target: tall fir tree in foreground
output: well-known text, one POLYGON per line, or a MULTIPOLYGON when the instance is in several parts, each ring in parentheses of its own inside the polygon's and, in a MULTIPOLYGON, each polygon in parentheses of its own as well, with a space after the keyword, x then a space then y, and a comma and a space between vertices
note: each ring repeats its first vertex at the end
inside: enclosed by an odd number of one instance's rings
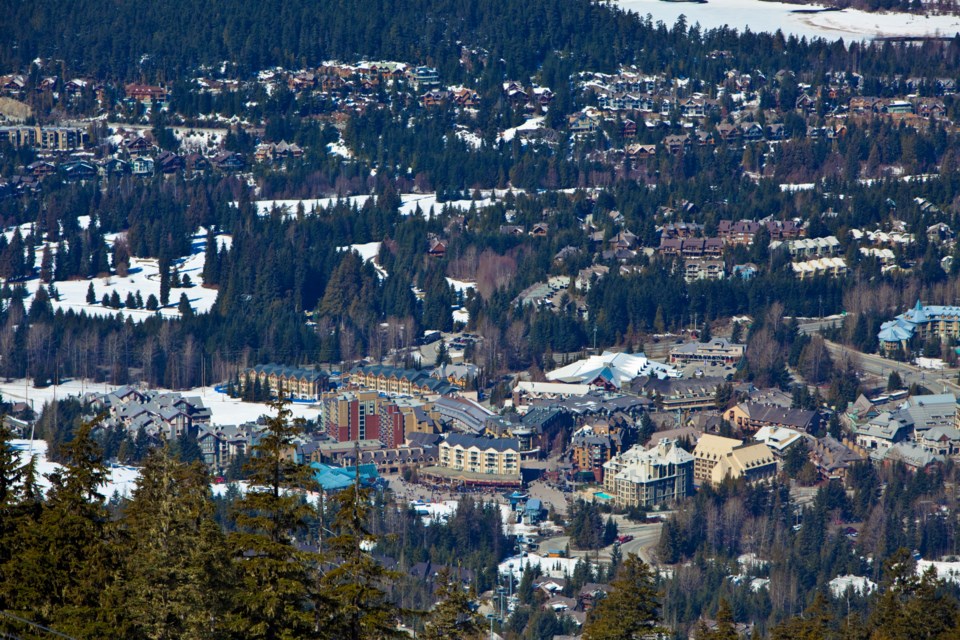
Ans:
POLYGON ((197 462, 187 464, 177 460, 168 446, 151 452, 142 468, 135 492, 121 522, 124 534, 123 541, 129 552, 124 557, 123 584, 116 592, 125 604, 130 626, 128 636, 156 640, 175 640, 181 638, 214 640, 227 637, 224 627, 231 600, 235 569, 228 555, 224 535, 213 517, 214 508, 209 489, 209 478, 203 466, 197 462))
POLYGON ((246 640, 295 640, 325 637, 317 630, 313 572, 315 563, 312 555, 298 550, 293 536, 304 531, 312 510, 294 490, 306 487, 306 468, 296 464, 291 453, 295 446, 295 438, 301 431, 300 424, 291 421, 292 412, 282 398, 270 403, 277 416, 269 419, 244 468, 251 487, 238 504, 234 519, 238 529, 228 539, 238 572, 236 601, 227 625, 233 634, 246 640))
POLYGON ((471 607, 471 593, 465 590, 461 578, 445 568, 438 574, 436 594, 437 603, 431 613, 429 621, 421 637, 427 640, 448 640, 454 638, 468 640, 478 638, 482 630, 481 618, 471 607))
POLYGON ((337 493, 332 500, 336 512, 332 525, 334 536, 326 542, 331 561, 336 565, 327 568, 321 580, 321 591, 335 604, 321 624, 333 638, 340 640, 382 640, 394 638, 407 638, 406 634, 397 629, 399 618, 404 612, 389 600, 385 590, 400 576, 376 561, 364 547, 375 539, 367 529, 371 498, 370 489, 359 487, 359 478, 355 484, 337 493))
MULTIPOLYGON (((102 606, 101 596, 113 583, 117 575, 117 546, 112 543, 113 529, 100 491, 108 475, 102 453, 92 434, 96 421, 82 423, 72 441, 64 445, 64 468, 47 476, 52 485, 37 518, 24 523, 3 575, 3 591, 8 607, 23 617, 79 639, 103 639, 117 637, 111 611, 102 606)), ((36 494, 32 486, 27 493, 36 494)))
MULTIPOLYGON (((18 508, 24 470, 17 453, 11 445, 12 433, 4 423, 0 420, 0 571, 10 561, 16 538, 18 508)), ((0 591, 0 610, 7 608, 3 596, 4 592, 0 591)))
POLYGON ((616 577, 611 583, 611 592, 590 611, 584 630, 584 640, 631 640, 649 635, 653 637, 664 630, 659 626, 660 604, 651 568, 634 554, 629 554, 621 566, 616 577))

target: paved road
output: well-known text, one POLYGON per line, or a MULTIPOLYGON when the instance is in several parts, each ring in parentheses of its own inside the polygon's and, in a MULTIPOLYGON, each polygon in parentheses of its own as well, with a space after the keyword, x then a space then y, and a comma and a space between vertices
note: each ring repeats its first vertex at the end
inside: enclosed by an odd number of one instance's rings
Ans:
MULTIPOLYGON (((960 369, 952 368, 940 370, 925 370, 911 364, 897 362, 875 354, 866 354, 828 340, 825 343, 835 360, 851 354, 858 358, 860 363, 859 368, 864 374, 875 376, 884 384, 891 371, 897 370, 906 387, 915 383, 926 387, 935 393, 947 392, 960 393, 960 387, 957 383, 960 369)), ((797 328, 803 333, 810 334, 817 333, 822 328, 831 326, 838 319, 827 319, 800 323, 797 328)))
POLYGON ((840 327, 842 323, 842 317, 838 316, 832 316, 821 319, 811 319, 797 318, 798 322, 798 329, 801 333, 812 334, 817 333, 824 329, 840 327))
POLYGON ((875 354, 865 354, 842 345, 829 341, 825 342, 835 360, 851 353, 860 360, 859 369, 866 374, 876 376, 885 384, 886 379, 893 370, 898 372, 905 386, 916 384, 927 387, 933 393, 949 392, 956 393, 960 392, 960 388, 957 384, 958 369, 926 370, 911 364, 897 362, 875 354))
MULTIPOLYGON (((647 563, 651 563, 651 551, 659 542, 662 523, 642 524, 633 523, 622 516, 614 515, 613 520, 617 521, 620 535, 633 535, 635 539, 620 546, 623 557, 631 553, 636 554, 647 563)), ((588 556, 593 560, 601 562, 609 562, 614 545, 610 545, 599 550, 579 550, 571 549, 570 558, 579 558, 588 556)), ((571 540, 568 536, 558 536, 540 541, 540 552, 544 553, 549 549, 565 549, 571 540)))

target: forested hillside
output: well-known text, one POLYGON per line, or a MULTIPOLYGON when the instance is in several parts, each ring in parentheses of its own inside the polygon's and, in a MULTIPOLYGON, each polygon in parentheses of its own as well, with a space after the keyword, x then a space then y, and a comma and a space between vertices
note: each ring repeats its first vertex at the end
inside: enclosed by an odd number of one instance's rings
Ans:
POLYGON ((808 43, 769 34, 738 35, 725 29, 702 34, 698 29, 658 27, 605 4, 582 0, 492 0, 416 0, 398 4, 389 0, 313 2, 305 0, 255 2, 243 0, 140 3, 91 0, 67 4, 53 0, 30 2, 4 0, 0 6, 6 19, 7 35, 0 44, 0 66, 17 68, 40 56, 59 59, 71 73, 129 80, 173 81, 199 65, 217 67, 225 61, 251 71, 278 65, 290 67, 318 64, 325 59, 376 58, 405 60, 434 65, 447 77, 461 80, 466 72, 460 63, 463 48, 483 50, 492 60, 502 60, 507 75, 532 75, 547 61, 559 58, 572 69, 612 70, 615 64, 635 62, 682 75, 701 76, 724 65, 709 52, 727 49, 748 69, 787 68, 815 71, 844 68, 865 73, 915 73, 921 60, 924 73, 933 76, 949 71, 958 59, 960 44, 943 51, 915 47, 897 48, 889 44, 847 48, 826 42, 808 43))

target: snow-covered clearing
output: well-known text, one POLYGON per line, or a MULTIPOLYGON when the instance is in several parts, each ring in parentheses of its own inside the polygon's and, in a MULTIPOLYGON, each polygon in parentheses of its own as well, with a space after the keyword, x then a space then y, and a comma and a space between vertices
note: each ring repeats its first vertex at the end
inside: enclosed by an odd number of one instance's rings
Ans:
MULTIPOLYGON (((73 310, 78 313, 82 311, 88 315, 103 316, 119 314, 140 321, 156 314, 143 308, 139 309, 127 308, 114 309, 100 304, 104 294, 112 295, 115 290, 124 305, 128 293, 135 295, 139 291, 144 305, 151 294, 160 299, 160 280, 158 259, 131 257, 127 276, 108 275, 104 277, 53 282, 60 298, 51 301, 54 309, 73 310), (93 283, 96 301, 92 304, 87 303, 88 287, 93 283)), ((169 305, 158 312, 165 317, 176 318, 181 315, 177 307, 181 293, 185 293, 195 313, 208 312, 217 298, 217 290, 203 287, 202 273, 206 246, 206 230, 202 227, 191 237, 191 254, 172 262, 182 277, 188 275, 193 286, 186 288, 171 288, 169 305)), ((44 286, 37 275, 23 283, 30 294, 24 303, 28 309, 39 287, 44 286)), ((48 244, 53 255, 56 251, 56 244, 42 243, 35 246, 35 269, 39 270, 44 244, 48 244)), ((104 239, 109 251, 113 245, 122 234, 106 234, 104 239)), ((217 239, 221 247, 229 247, 232 239, 226 235, 218 235, 217 239)), ((25 236, 29 228, 27 224, 20 232, 25 236)), ((14 233, 12 228, 5 232, 9 238, 14 233)))
MULTIPOLYGON (((428 218, 448 207, 456 210, 467 211, 472 205, 479 209, 493 204, 493 198, 489 193, 479 200, 457 200, 442 202, 438 202, 435 193, 427 194, 414 194, 401 194, 400 214, 406 216, 418 213, 428 218)), ((341 203, 351 206, 362 207, 373 196, 367 195, 336 197, 301 200, 262 200, 254 202, 260 215, 268 215, 275 206, 288 216, 295 215, 298 205, 302 204, 305 212, 309 214, 329 208, 341 203)))
POLYGON ((817 9, 822 7, 815 5, 801 5, 755 0, 709 0, 704 4, 685 2, 667 2, 660 0, 618 0, 619 6, 642 16, 651 15, 654 22, 661 21, 670 26, 683 14, 689 24, 699 23, 703 28, 710 29, 727 25, 742 31, 747 27, 754 32, 774 32, 779 29, 786 35, 811 38, 818 37, 827 39, 864 40, 888 36, 923 36, 932 35, 951 36, 960 30, 960 16, 936 15, 928 16, 899 13, 870 13, 851 9, 816 13, 795 13, 799 9, 817 9))
POLYGON ((463 281, 447 277, 446 279, 449 285, 455 289, 459 293, 465 293, 470 290, 476 290, 476 283, 471 281, 463 281))
POLYGON ((573 574, 575 567, 580 558, 569 558, 547 557, 534 553, 528 553, 527 555, 509 557, 498 565, 498 573, 503 574, 513 574, 517 579, 521 578, 527 564, 533 567, 539 566, 544 576, 555 578, 563 578, 573 574))
POLYGON ((916 563, 916 569, 917 575, 923 575, 929 568, 933 568, 940 579, 956 583, 960 583, 960 562, 936 561, 930 561, 919 559, 916 563))
POLYGON ((380 279, 385 279, 389 276, 384 268, 376 261, 380 251, 381 242, 370 242, 368 243, 337 247, 337 251, 341 252, 349 250, 356 251, 364 262, 371 262, 379 275, 380 279))
MULTIPOLYGON (((45 494, 52 486, 46 475, 57 472, 63 468, 60 464, 47 460, 47 442, 40 440, 16 439, 11 442, 12 448, 18 453, 20 464, 27 464, 31 455, 37 457, 38 485, 45 494)), ((135 467, 117 465, 110 468, 108 479, 101 489, 102 495, 108 499, 116 493, 123 497, 131 497, 136 482, 139 477, 139 469, 135 467)))
POLYGON ((500 139, 505 142, 511 142, 519 131, 532 131, 543 127, 544 116, 531 118, 519 126, 507 129, 499 135, 500 139))

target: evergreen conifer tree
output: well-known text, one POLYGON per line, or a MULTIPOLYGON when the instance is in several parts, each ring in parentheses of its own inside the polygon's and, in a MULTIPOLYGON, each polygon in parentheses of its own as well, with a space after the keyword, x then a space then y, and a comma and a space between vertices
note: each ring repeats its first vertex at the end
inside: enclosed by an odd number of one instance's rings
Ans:
POLYGON ((375 539, 366 528, 370 507, 370 490, 359 486, 358 482, 334 496, 333 500, 336 511, 332 526, 335 535, 328 542, 330 556, 338 559, 338 564, 326 571, 321 580, 321 589, 334 605, 323 612, 321 627, 328 630, 332 637, 341 640, 381 640, 407 637, 396 627, 401 611, 387 599, 382 587, 399 576, 380 564, 363 549, 363 544, 375 539))
POLYGON ((217 243, 213 228, 207 230, 205 250, 204 263, 202 274, 203 281, 205 285, 217 285, 219 276, 218 269, 219 260, 217 243))
POLYGON ((285 638, 322 638, 315 621, 316 599, 312 584, 313 557, 296 549, 293 537, 303 531, 312 511, 298 496, 288 492, 306 485, 305 467, 300 467, 288 456, 302 428, 290 420, 291 411, 281 398, 270 405, 277 415, 268 419, 266 427, 245 466, 251 488, 239 502, 235 516, 237 529, 228 539, 238 570, 236 603, 229 617, 229 629, 237 636, 253 640, 279 640, 285 638))
POLYGON ((175 640, 181 638, 213 639, 223 637, 225 620, 230 606, 235 567, 231 564, 223 534, 213 518, 213 504, 209 496, 209 477, 199 462, 187 464, 175 459, 168 448, 154 450, 145 460, 132 500, 126 510, 122 521, 129 550, 124 556, 123 583, 119 589, 118 599, 125 603, 130 626, 129 636, 160 640, 175 640))
POLYGON ((466 640, 478 638, 482 630, 481 619, 471 606, 471 597, 457 576, 452 575, 449 569, 444 568, 438 575, 436 595, 437 603, 430 615, 430 619, 422 635, 425 640, 450 640, 454 638, 466 640))
POLYGON ((160 292, 159 299, 160 305, 165 306, 169 303, 169 296, 171 285, 170 267, 169 260, 161 259, 159 268, 160 286, 160 292))
POLYGON ((653 573, 649 566, 634 554, 629 554, 622 564, 616 577, 611 583, 612 590, 607 597, 600 600, 590 612, 584 630, 584 640, 631 640, 649 635, 654 638, 657 633, 664 631, 658 626, 660 611, 658 595, 653 583, 653 573))
POLYGON ((193 314, 193 309, 187 296, 186 293, 181 293, 178 303, 178 310, 183 318, 191 317, 193 314))
POLYGON ((92 435, 96 422, 85 422, 77 429, 71 442, 63 444, 65 468, 48 476, 52 485, 38 518, 24 529, 5 573, 4 588, 9 608, 31 620, 78 638, 114 638, 116 633, 109 608, 103 606, 102 593, 112 585, 116 576, 117 558, 110 546, 111 526, 100 490, 108 474, 100 449, 92 435))
MULTIPOLYGON (((16 530, 16 513, 24 470, 15 449, 10 444, 13 434, 4 423, 0 421, 0 575, 2 575, 2 568, 10 558, 10 553, 14 543, 14 537, 16 530)), ((0 608, 5 608, 2 598, 0 598, 0 608)))
POLYGON ((45 245, 41 257, 40 278, 42 282, 46 284, 52 282, 54 273, 53 268, 53 257, 49 247, 49 245, 45 245))

